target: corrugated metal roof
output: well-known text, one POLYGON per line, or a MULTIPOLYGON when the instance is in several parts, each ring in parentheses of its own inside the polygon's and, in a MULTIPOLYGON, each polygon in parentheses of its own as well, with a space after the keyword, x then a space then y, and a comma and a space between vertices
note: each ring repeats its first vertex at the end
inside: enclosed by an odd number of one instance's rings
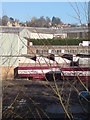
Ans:
POLYGON ((60 57, 55 57, 55 61, 60 64, 62 63, 66 63, 65 64, 72 62, 70 60, 60 57))
POLYGON ((29 58, 23 57, 18 57, 18 62, 21 63, 35 63, 35 61, 29 58))
POLYGON ((44 57, 37 57, 36 59, 36 63, 41 63, 39 64, 44 63, 48 65, 48 63, 53 63, 54 61, 44 57))
POLYGON ((39 33, 52 34, 57 34, 61 33, 59 34, 64 33, 66 33, 75 32, 73 33, 78 32, 88 32, 88 27, 78 27, 64 28, 57 28, 59 29, 53 28, 45 28, 31 27, 14 27, 0 26, 0 33, 14 33, 18 34, 24 29, 26 29, 30 31, 31 32, 35 33, 39 33))

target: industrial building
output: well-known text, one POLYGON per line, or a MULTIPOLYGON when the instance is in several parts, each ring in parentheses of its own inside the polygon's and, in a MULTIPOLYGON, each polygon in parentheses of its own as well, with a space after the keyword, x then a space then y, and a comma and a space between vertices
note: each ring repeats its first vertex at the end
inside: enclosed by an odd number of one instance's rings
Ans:
POLYGON ((78 27, 62 28, 57 28, 59 29, 53 28, 45 28, 29 27, 12 27, 4 26, 0 26, 0 33, 13 33, 23 37, 27 37, 28 39, 28 37, 32 39, 46 39, 50 38, 51 39, 56 37, 57 39, 57 37, 64 38, 87 38, 88 36, 88 27, 78 27))
POLYGON ((28 47, 27 52, 27 54, 32 55, 32 54, 45 55, 54 54, 58 55, 65 54, 90 54, 90 46, 78 46, 80 45, 76 46, 46 46, 42 45, 44 46, 32 46, 28 47))
MULTIPOLYGON (((60 35, 61 37, 61 34, 64 38, 69 35, 66 33, 69 32, 75 32, 75 29, 76 29, 76 32, 87 32, 88 29, 86 28, 80 29, 82 28, 70 28, 61 29, 43 28, 31 28, 23 27, 25 28, 15 27, 0 27, 0 61, 0 65, 2 69, 1 69, 2 71, 0 75, 4 79, 8 78, 13 78, 14 76, 14 68, 18 66, 34 65, 38 66, 41 61, 43 62, 40 64, 44 65, 46 61, 51 64, 55 64, 55 63, 47 58, 40 58, 41 55, 45 55, 46 57, 50 55, 50 54, 54 54, 58 56, 59 56, 62 54, 76 54, 83 53, 88 54, 90 53, 89 46, 34 46, 33 44, 29 44, 29 43, 25 38, 25 37, 30 38, 35 38, 33 39, 42 38, 46 38, 44 39, 56 37, 60 35), (37 57, 36 61, 31 59, 29 59, 36 55, 40 56, 38 57, 37 57)), ((57 62, 62 61, 61 58, 59 61, 58 58, 55 58, 55 62, 57 59, 57 62)))
POLYGON ((13 69, 14 67, 18 66, 18 56, 20 56, 24 54, 27 54, 27 40, 23 38, 22 38, 16 34, 12 34, 8 33, 9 34, 5 33, 1 33, 0 38, 1 45, 0 52, 1 50, 0 55, 0 66, 2 66, 2 77, 5 76, 3 77, 7 77, 7 75, 11 75, 9 76, 12 77, 13 69))

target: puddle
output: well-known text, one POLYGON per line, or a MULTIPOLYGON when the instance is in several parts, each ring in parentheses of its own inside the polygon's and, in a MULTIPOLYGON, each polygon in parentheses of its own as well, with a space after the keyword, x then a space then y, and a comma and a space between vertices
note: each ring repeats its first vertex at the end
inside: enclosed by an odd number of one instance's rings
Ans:
MULTIPOLYGON (((61 104, 55 104, 51 105, 46 108, 46 112, 54 114, 64 114, 65 113, 61 104)), ((79 104, 74 104, 76 105, 70 105, 70 108, 69 106, 68 112, 69 112, 69 108, 74 115, 75 114, 83 113, 83 109, 82 108, 79 104)))
POLYGON ((64 113, 64 111, 62 107, 63 106, 56 104, 58 105, 55 104, 53 105, 51 105, 46 108, 46 112, 57 114, 56 113, 58 114, 61 113, 64 113))
MULTIPOLYGON (((78 104, 73 104, 75 105, 70 105, 70 109, 69 110, 68 108, 68 113, 70 113, 70 111, 69 111, 71 108, 71 112, 73 115, 74 120, 90 120, 88 118, 88 114, 84 112, 80 105, 78 104)), ((54 104, 49 106, 48 106, 45 111, 50 114, 54 116, 58 116, 61 117, 61 115, 63 119, 61 120, 65 120, 64 117, 65 117, 65 113, 61 104, 54 104)))

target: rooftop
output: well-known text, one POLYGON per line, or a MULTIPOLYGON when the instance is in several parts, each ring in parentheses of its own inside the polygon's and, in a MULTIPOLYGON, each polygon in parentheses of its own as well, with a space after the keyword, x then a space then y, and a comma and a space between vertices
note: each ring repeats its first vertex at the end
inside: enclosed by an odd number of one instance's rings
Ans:
POLYGON ((0 26, 0 33, 13 33, 18 34, 24 29, 26 29, 30 31, 31 32, 35 33, 39 33, 52 34, 56 34, 65 33, 69 33, 74 32, 72 33, 79 32, 88 32, 88 27, 77 27, 63 28, 46 28, 32 27, 12 27, 4 26, 0 26))

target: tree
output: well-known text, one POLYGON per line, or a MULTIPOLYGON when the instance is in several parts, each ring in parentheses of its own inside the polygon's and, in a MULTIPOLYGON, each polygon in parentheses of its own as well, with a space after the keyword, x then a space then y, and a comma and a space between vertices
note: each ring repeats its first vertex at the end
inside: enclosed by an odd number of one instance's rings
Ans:
POLYGON ((56 26, 63 23, 62 22, 60 19, 61 18, 55 17, 53 16, 52 21, 52 26, 56 26))
POLYGON ((46 25, 46 21, 44 17, 45 16, 41 16, 39 19, 39 26, 41 27, 45 27, 46 25))
POLYGON ((31 21, 27 21, 27 26, 30 27, 36 27, 37 19, 36 17, 32 17, 31 21))
POLYGON ((28 25, 28 26, 35 27, 46 27, 46 21, 44 17, 42 16, 38 19, 35 17, 34 17, 31 19, 31 23, 29 20, 28 25))
POLYGON ((14 18, 10 17, 9 19, 12 24, 14 22, 14 18))
POLYGON ((2 18, 2 25, 5 26, 6 26, 9 19, 8 16, 4 15, 2 18))
POLYGON ((15 19, 15 22, 19 23, 19 19, 15 19))
POLYGON ((56 20, 56 19, 53 15, 52 22, 52 26, 55 26, 56 20))
POLYGON ((2 24, 2 19, 0 17, 0 27, 2 24))
POLYGON ((46 17, 46 27, 48 27, 48 29, 51 25, 51 21, 49 17, 46 17))
POLYGON ((90 2, 89 0, 88 7, 88 39, 90 39, 90 2))

